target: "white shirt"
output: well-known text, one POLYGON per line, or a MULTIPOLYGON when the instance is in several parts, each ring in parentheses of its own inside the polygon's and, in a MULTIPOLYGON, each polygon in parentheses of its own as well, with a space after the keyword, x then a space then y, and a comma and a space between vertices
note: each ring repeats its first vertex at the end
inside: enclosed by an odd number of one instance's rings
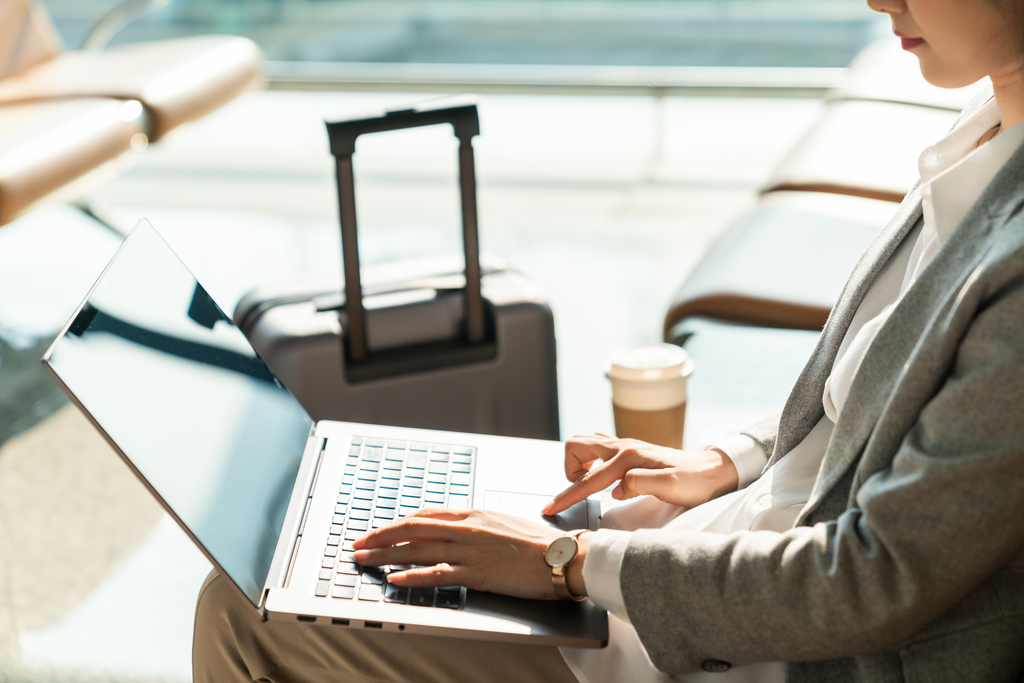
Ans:
POLYGON ((994 98, 942 140, 925 150, 918 161, 922 180, 923 223, 908 234, 874 279, 854 316, 838 352, 823 395, 824 416, 803 441, 765 473, 767 454, 748 436, 732 437, 714 445, 732 458, 739 475, 739 490, 686 512, 647 497, 607 513, 602 520, 602 528, 591 539, 583 573, 591 600, 609 611, 609 646, 600 650, 560 649, 567 664, 582 683, 602 683, 626 680, 636 683, 684 680, 690 683, 713 681, 720 683, 782 683, 785 674, 782 662, 772 662, 734 667, 725 673, 696 673, 673 679, 654 668, 629 621, 618 577, 632 530, 640 528, 671 528, 723 533, 745 530, 786 530, 792 527, 809 497, 836 420, 845 401, 850 386, 872 341, 894 308, 987 187, 1024 140, 1024 124, 1016 126, 978 149, 978 139, 1002 120, 994 98))

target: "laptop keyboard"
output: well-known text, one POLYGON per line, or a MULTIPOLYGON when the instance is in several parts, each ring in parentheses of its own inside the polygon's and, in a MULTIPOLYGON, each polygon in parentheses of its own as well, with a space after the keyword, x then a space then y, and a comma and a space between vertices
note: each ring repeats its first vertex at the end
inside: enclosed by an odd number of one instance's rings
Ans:
POLYGON ((400 587, 387 582, 387 573, 411 567, 361 567, 352 559, 353 542, 369 530, 385 525, 425 507, 443 507, 460 510, 468 509, 472 498, 472 486, 476 449, 471 447, 354 437, 345 465, 315 593, 318 597, 404 604, 419 606, 458 609, 465 603, 465 590, 459 587, 415 588, 400 587))

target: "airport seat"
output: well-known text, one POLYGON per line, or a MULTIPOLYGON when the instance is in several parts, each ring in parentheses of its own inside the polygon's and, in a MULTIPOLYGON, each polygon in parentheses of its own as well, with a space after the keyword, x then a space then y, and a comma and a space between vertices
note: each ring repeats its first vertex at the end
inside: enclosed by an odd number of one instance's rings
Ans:
POLYGON ((701 317, 742 325, 804 330, 820 330, 857 258, 893 214, 893 205, 885 201, 858 197, 805 192, 775 192, 765 197, 754 210, 730 228, 715 244, 679 289, 664 320, 665 340, 678 343, 688 336, 685 320, 701 317))
POLYGON ((131 162, 132 154, 178 127, 214 111, 257 83, 262 56, 259 50, 250 40, 232 36, 201 36, 98 49, 63 51, 62 43, 44 7, 34 0, 0 0, 0 226, 8 223, 43 201, 65 201, 82 196, 131 162))
POLYGON ((787 329, 820 330, 851 267, 873 237, 886 223, 918 177, 917 161, 921 151, 945 135, 963 106, 984 84, 956 90, 943 90, 926 83, 918 70, 916 58, 901 50, 897 41, 889 39, 868 46, 851 63, 847 79, 827 96, 823 114, 783 160, 763 188, 761 202, 720 238, 680 287, 663 321, 664 340, 680 343, 687 338, 684 320, 694 317, 735 324, 787 329))

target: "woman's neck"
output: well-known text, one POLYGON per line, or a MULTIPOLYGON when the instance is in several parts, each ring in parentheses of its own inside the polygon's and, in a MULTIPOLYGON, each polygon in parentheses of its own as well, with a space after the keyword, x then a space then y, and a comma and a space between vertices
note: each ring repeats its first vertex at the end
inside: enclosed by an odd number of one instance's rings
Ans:
POLYGON ((1000 77, 992 77, 993 90, 1001 118, 1001 130, 1005 131, 1024 121, 1024 75, 1020 72, 1016 72, 1000 77))

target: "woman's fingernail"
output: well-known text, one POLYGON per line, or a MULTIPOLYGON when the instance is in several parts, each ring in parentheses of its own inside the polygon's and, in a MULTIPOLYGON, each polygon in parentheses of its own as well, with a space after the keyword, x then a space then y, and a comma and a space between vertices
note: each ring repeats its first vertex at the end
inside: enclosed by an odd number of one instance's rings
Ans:
POLYGON ((387 581, 396 585, 401 585, 406 581, 406 577, 404 572, 395 572, 387 574, 387 581))
POLYGON ((353 554, 353 558, 360 563, 367 560, 371 557, 372 553, 370 550, 364 549, 356 550, 353 554))

